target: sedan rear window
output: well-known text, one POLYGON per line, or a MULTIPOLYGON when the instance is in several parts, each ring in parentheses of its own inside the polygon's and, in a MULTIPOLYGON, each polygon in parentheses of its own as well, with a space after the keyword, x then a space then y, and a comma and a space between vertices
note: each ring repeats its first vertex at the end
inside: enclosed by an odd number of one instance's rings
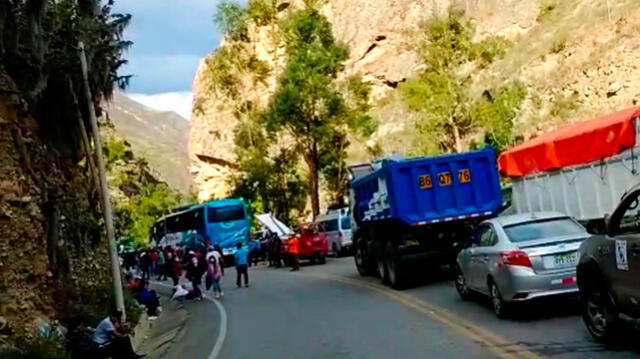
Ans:
POLYGON ((584 228, 570 218, 557 218, 553 219, 529 222, 507 226, 504 229, 508 237, 511 242, 523 242, 563 236, 584 234, 585 232, 584 228))

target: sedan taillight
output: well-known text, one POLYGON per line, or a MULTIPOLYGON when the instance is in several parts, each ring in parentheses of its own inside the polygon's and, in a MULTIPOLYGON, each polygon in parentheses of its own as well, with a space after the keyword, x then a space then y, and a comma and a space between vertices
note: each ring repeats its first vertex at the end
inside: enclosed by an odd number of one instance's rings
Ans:
POLYGON ((500 252, 501 259, 504 265, 520 266, 532 268, 533 267, 531 261, 529 257, 525 252, 521 251, 509 251, 507 252, 500 252))

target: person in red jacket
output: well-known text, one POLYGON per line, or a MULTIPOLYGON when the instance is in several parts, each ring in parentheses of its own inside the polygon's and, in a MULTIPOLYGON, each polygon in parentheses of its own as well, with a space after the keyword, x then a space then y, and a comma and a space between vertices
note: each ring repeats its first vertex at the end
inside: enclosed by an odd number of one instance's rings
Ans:
POLYGON ((158 267, 158 254, 157 249, 154 248, 149 250, 149 254, 151 262, 151 275, 155 276, 157 275, 158 267))
POLYGON ((290 240, 288 244, 288 250, 292 260, 292 267, 290 271, 297 271, 300 269, 299 266, 299 255, 298 242, 298 238, 297 236, 293 236, 290 240))

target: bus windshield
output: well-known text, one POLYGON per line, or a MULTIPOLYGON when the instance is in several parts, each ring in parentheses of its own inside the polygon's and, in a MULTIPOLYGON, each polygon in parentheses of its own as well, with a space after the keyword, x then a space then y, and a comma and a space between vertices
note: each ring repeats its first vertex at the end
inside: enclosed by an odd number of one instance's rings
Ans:
POLYGON ((208 223, 224 222, 231 221, 244 220, 245 218, 244 208, 241 206, 229 206, 225 207, 208 207, 208 223))

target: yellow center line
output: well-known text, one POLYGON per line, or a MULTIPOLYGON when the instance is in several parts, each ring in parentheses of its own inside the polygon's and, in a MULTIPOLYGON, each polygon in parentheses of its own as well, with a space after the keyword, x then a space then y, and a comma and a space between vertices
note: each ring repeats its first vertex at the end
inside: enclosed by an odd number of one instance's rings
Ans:
POLYGON ((352 279, 331 275, 312 273, 304 273, 304 275, 326 280, 332 280, 376 291, 402 304, 430 317, 444 325, 455 330, 466 337, 485 346, 489 350, 501 358, 508 359, 542 359, 546 357, 533 352, 523 345, 516 344, 497 334, 487 329, 468 322, 458 315, 443 310, 432 304, 405 293, 394 291, 384 286, 371 283, 365 281, 352 279))

